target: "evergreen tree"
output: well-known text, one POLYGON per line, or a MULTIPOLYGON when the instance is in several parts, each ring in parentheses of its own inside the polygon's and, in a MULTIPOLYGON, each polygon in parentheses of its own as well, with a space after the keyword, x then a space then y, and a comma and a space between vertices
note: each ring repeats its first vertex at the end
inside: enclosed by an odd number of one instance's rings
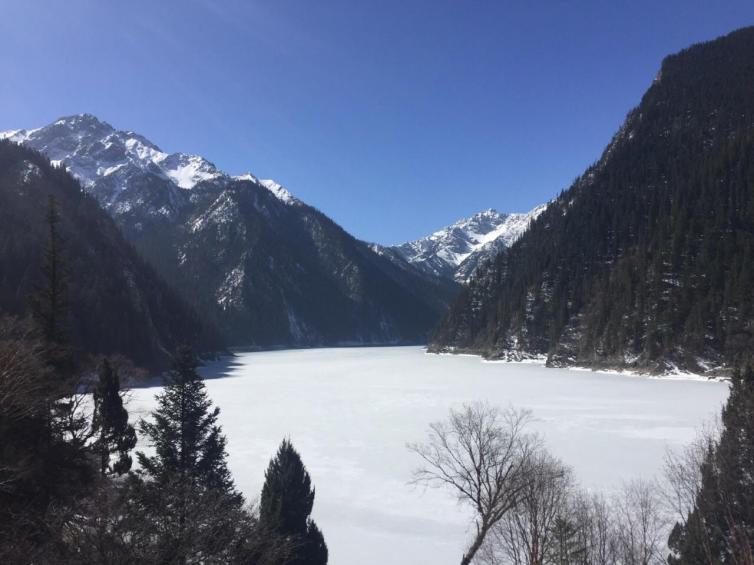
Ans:
POLYGON ((265 481, 262 491, 260 503, 260 522, 267 528, 288 539, 294 540, 295 549, 292 556, 284 561, 284 565, 326 565, 328 558, 328 552, 323 535, 310 516, 313 507, 315 492, 311 485, 311 480, 298 452, 286 438, 281 444, 275 457, 271 460, 265 475, 265 481))
POLYGON ((101 364, 99 374, 99 380, 93 392, 94 410, 92 428, 97 437, 94 447, 95 452, 99 455, 100 473, 104 476, 109 473, 121 475, 129 471, 132 463, 130 452, 135 446, 137 440, 135 431, 128 421, 128 413, 123 404, 120 387, 120 380, 117 370, 113 368, 106 357, 101 364), (111 455, 117 455, 116 461, 111 465, 111 455))
POLYGON ((556 519, 551 532, 552 548, 549 556, 549 562, 555 565, 576 565, 582 563, 587 553, 587 548, 583 545, 580 534, 579 527, 575 522, 561 516, 556 519))
POLYGON ((676 524, 669 538, 668 545, 672 552, 668 560, 671 565, 689 565, 703 563, 710 565, 724 565, 754 562, 754 477, 751 472, 754 467, 754 370, 749 368, 742 373, 737 371, 733 377, 730 395, 722 414, 723 429, 719 442, 710 448, 702 467, 702 483, 693 509, 685 524, 676 524))
POLYGON ((47 226, 47 242, 42 269, 43 279, 32 298, 32 312, 45 340, 52 344, 64 344, 66 335, 65 325, 68 312, 67 289, 68 279, 67 274, 62 262, 62 240, 59 230, 60 216, 56 199, 51 193, 48 197, 48 210, 45 218, 47 226))
MULTIPOLYGON (((59 558, 65 544, 61 534, 76 512, 76 504, 88 494, 95 475, 87 443, 88 422, 80 410, 81 398, 75 395, 75 367, 73 349, 68 342, 65 328, 68 315, 66 272, 58 226, 60 219, 55 199, 50 195, 46 220, 48 242, 41 271, 40 281, 31 300, 33 329, 23 330, 9 326, 9 338, 4 347, 17 348, 25 341, 27 349, 27 365, 21 382, 32 385, 22 389, 27 410, 13 414, 0 413, 0 444, 2 451, 0 467, 10 471, 10 485, 0 476, 0 484, 7 495, 0 506, 6 506, 10 520, 20 525, 14 543, 19 548, 33 548, 26 557, 32 561, 44 562, 59 558)), ((8 397, 13 398, 20 391, 11 389, 8 397)), ((10 369, 18 362, 8 358, 10 369)))
POLYGON ((218 424, 219 408, 213 408, 204 385, 197 372, 198 361, 189 347, 180 347, 175 355, 173 368, 163 392, 157 396, 158 405, 151 422, 141 421, 141 433, 148 438, 155 452, 151 457, 139 451, 137 455, 141 470, 130 478, 135 502, 132 511, 143 516, 143 531, 134 537, 150 540, 146 544, 153 553, 152 558, 164 563, 213 562, 227 562, 233 560, 231 556, 243 543, 248 531, 248 518, 243 510, 243 498, 236 490, 226 463, 226 441, 218 424))

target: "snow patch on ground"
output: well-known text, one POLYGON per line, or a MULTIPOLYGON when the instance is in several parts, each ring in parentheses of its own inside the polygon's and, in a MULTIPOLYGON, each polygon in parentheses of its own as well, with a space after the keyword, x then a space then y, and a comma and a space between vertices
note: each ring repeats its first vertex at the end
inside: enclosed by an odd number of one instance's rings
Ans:
POLYGON ((23 168, 21 172, 21 177, 22 183, 27 184, 34 178, 40 177, 42 173, 39 167, 35 164, 27 160, 23 164, 23 168))
POLYGON ((227 310, 233 306, 237 306, 241 299, 241 294, 245 277, 245 272, 242 266, 239 265, 227 274, 222 284, 217 290, 215 295, 217 303, 223 310, 227 310))

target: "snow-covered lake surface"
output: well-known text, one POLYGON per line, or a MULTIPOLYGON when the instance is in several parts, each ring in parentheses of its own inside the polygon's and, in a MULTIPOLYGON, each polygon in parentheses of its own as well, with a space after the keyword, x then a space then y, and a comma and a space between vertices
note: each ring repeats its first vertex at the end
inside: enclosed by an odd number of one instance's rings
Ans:
MULTIPOLYGON (((406 448, 406 443, 424 439, 428 423, 444 418, 451 407, 478 400, 530 409, 549 448, 574 468, 584 487, 606 491, 619 487, 622 480, 659 474, 666 448, 679 447, 691 440, 701 424, 711 421, 728 395, 727 383, 664 379, 545 368, 537 364, 487 363, 475 357, 429 355, 417 347, 296 350, 244 353, 203 368, 211 398, 221 409, 221 423, 228 438, 229 462, 238 486, 250 500, 259 496, 267 464, 286 435, 299 450, 316 486, 314 517, 326 536, 332 565, 447 565, 458 563, 468 537, 469 516, 446 492, 413 488, 407 483, 418 460, 406 448)), ((155 388, 134 389, 129 409, 141 416, 154 407, 155 388)))

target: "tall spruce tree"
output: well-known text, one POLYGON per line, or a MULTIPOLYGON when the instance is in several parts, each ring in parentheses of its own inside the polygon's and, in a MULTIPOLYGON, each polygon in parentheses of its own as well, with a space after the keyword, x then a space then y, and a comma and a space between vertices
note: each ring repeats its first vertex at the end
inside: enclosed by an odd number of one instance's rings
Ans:
POLYGON ((45 340, 53 344, 63 344, 66 338, 65 327, 68 311, 67 274, 62 259, 62 238, 59 231, 60 216, 56 199, 51 193, 48 197, 48 208, 45 219, 47 224, 47 242, 42 269, 42 281, 36 288, 31 301, 33 315, 45 340))
POLYGON ((275 457, 271 460, 265 475, 265 481, 262 491, 260 503, 260 522, 267 528, 288 539, 294 540, 294 550, 291 556, 284 561, 284 565, 325 565, 328 560, 328 551, 323 535, 310 516, 313 507, 315 492, 311 485, 311 480, 299 454, 287 438, 281 444, 275 457))
POLYGON ((701 469, 702 482, 694 507, 686 523, 676 525, 671 534, 668 545, 672 552, 667 561, 672 565, 733 565, 754 563, 754 477, 751 472, 754 467, 754 370, 749 368, 742 373, 737 371, 732 378, 730 395, 722 413, 723 430, 718 443, 710 448, 701 469))
POLYGON ((226 441, 218 424, 219 408, 214 408, 197 371, 198 361, 189 347, 180 347, 175 355, 173 368, 163 392, 157 395, 158 408, 152 413, 152 421, 141 421, 140 430, 148 439, 155 452, 151 457, 142 452, 136 453, 141 469, 131 478, 136 504, 143 515, 143 531, 139 537, 148 539, 152 553, 150 558, 162 563, 213 562, 232 562, 234 553, 244 542, 248 517, 243 510, 243 498, 236 490, 226 462, 226 441))
POLYGON ((0 506, 4 506, 16 532, 13 545, 26 562, 59 562, 66 542, 63 533, 77 511, 78 502, 88 495, 95 475, 85 437, 88 424, 79 409, 80 401, 74 394, 75 370, 73 350, 68 341, 65 326, 68 315, 67 288, 59 226, 60 218, 54 197, 50 196, 46 218, 48 241, 39 282, 30 298, 33 322, 29 328, 23 323, 6 322, 3 348, 6 352, 26 350, 23 365, 18 358, 6 357, 1 361, 3 377, 14 376, 14 367, 18 372, 15 377, 22 386, 0 392, 0 398, 22 400, 10 413, 0 408, 0 469, 0 490, 6 491, 0 506))
POLYGON ((100 473, 103 477, 109 473, 121 475, 129 471, 132 463, 130 452, 135 446, 137 440, 134 428, 128 421, 128 413, 123 404, 118 371, 111 364, 106 357, 100 365, 99 380, 93 392, 94 410, 92 426, 96 438, 94 449, 99 458, 100 473), (112 455, 116 456, 115 462, 111 464, 112 455))
POLYGON ((582 542, 580 534, 580 527, 578 523, 563 516, 559 516, 554 522, 551 534, 551 538, 552 546, 548 556, 550 561, 554 565, 576 565, 584 562, 588 554, 587 548, 582 542))

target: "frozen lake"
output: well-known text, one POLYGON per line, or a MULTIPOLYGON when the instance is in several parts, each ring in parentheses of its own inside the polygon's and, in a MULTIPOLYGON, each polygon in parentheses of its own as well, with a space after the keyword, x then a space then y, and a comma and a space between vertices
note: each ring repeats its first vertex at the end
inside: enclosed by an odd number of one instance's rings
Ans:
MULTIPOLYGON (((468 515, 445 492, 417 489, 407 484, 417 460, 405 447, 407 442, 423 440, 428 423, 444 418, 450 407, 478 400, 530 409, 549 448, 574 469, 584 487, 609 491, 626 479, 659 474, 666 447, 681 446, 693 438, 698 427, 715 416, 727 396, 728 384, 690 380, 672 380, 547 368, 534 364, 487 363, 475 357, 428 355, 419 347, 296 350, 244 353, 204 368, 211 399, 222 409, 220 421, 228 438, 229 464, 238 486, 250 500, 259 496, 267 464, 286 435, 300 452, 316 487, 314 515, 328 542, 331 565, 451 565, 459 562, 468 534, 468 515)), ((128 408, 138 415, 154 408, 155 387, 135 390, 128 408)))

